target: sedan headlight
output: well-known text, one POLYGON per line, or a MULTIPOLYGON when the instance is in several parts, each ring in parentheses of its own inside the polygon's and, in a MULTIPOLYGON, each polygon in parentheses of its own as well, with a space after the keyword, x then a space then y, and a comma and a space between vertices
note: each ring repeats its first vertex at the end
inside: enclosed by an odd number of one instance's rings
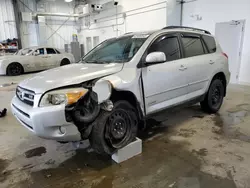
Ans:
POLYGON ((70 89, 65 89, 52 91, 45 94, 42 98, 40 102, 39 107, 43 107, 48 106, 66 104, 64 105, 76 103, 78 100, 88 92, 88 89, 80 88, 72 88, 70 89))

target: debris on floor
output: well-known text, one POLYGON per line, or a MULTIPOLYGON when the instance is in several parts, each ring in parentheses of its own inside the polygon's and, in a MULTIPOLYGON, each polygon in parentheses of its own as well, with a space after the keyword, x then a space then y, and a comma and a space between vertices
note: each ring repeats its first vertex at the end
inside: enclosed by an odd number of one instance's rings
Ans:
POLYGON ((41 156, 46 153, 46 148, 44 147, 38 147, 33 149, 32 149, 25 152, 25 154, 26 158, 30 158, 36 156, 41 156))
POLYGON ((13 82, 10 83, 7 83, 0 85, 0 87, 6 87, 17 84, 13 82))
POLYGON ((6 116, 7 112, 7 109, 5 108, 1 111, 0 112, 0 118, 6 116))

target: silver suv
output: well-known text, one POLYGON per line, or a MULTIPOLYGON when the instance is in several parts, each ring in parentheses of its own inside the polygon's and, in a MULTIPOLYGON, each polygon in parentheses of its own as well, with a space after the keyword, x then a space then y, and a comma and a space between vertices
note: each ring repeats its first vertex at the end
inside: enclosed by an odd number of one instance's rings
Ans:
POLYGON ((40 137, 61 142, 68 142, 89 139, 92 146, 97 152, 111 154, 116 150, 123 147, 135 139, 138 129, 145 119, 155 113, 171 107, 186 103, 200 103, 203 110, 209 113, 214 113, 220 110, 230 77, 228 65, 228 58, 214 38, 208 31, 193 28, 172 26, 153 32, 129 33, 117 38, 106 40, 91 51, 77 64, 73 64, 39 73, 33 77, 22 82, 18 86, 11 105, 13 113, 19 122, 25 127, 40 137))

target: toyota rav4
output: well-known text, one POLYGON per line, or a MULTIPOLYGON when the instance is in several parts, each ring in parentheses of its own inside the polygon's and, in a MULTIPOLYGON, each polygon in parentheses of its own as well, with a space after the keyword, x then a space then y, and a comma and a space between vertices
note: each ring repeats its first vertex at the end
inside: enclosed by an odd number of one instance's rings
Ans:
POLYGON ((194 28, 173 26, 152 32, 128 33, 120 37, 104 41, 87 54, 78 64, 73 64, 39 73, 33 77, 23 81, 19 84, 11 105, 13 113, 20 123, 39 137, 55 140, 61 142, 71 142, 89 139, 92 146, 97 152, 111 154, 118 149, 124 147, 135 139, 138 130, 148 117, 162 110, 183 104, 200 102, 201 109, 209 113, 216 113, 222 105, 230 75, 228 64, 228 58, 214 38, 208 31, 194 28))

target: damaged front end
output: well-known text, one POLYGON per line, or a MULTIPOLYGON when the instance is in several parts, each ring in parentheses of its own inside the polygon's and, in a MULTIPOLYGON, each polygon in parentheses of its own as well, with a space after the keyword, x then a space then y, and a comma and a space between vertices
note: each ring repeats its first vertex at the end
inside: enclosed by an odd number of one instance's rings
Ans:
POLYGON ((80 133, 81 133, 82 139, 88 139, 89 136, 91 132, 95 120, 98 116, 101 110, 101 109, 107 111, 112 111, 113 107, 113 104, 111 100, 109 100, 112 91, 112 87, 109 81, 100 79, 102 80, 89 82, 84 84, 83 85, 84 88, 88 89, 88 92, 75 103, 74 104, 66 105, 65 112, 66 117, 66 121, 71 122, 73 122, 77 127, 80 133))

